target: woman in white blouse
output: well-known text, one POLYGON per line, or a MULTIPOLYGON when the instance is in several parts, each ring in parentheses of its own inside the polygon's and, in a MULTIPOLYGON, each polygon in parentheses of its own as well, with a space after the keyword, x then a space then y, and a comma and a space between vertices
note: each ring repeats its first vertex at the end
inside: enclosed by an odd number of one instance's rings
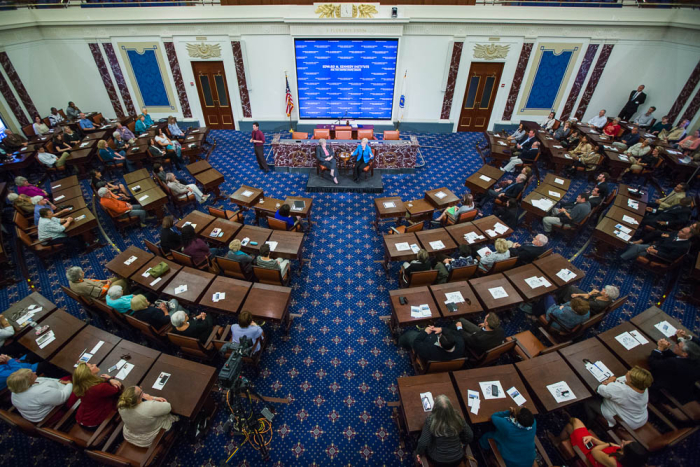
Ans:
POLYGON ((12 403, 23 417, 29 421, 35 423, 41 422, 54 408, 67 402, 72 392, 73 386, 70 380, 60 380, 52 378, 38 377, 31 369, 25 368, 16 371, 7 378, 7 386, 12 393, 11 399, 12 403))
POLYGON ((49 132, 49 128, 48 127, 42 120, 39 116, 35 116, 35 121, 33 125, 33 129, 36 135, 43 135, 49 132))
POLYGON ((117 408, 120 416, 124 423, 123 434, 126 441, 136 446, 145 448, 149 447, 156 437, 161 429, 170 430, 172 424, 180 418, 171 414, 171 406, 163 397, 155 397, 144 393, 140 387, 133 386, 124 390, 118 401, 117 408))
POLYGON ((617 424, 613 417, 618 416, 634 430, 638 429, 645 425, 648 419, 647 405, 649 400, 648 389, 653 384, 653 378, 650 372, 636 365, 623 376, 618 378, 612 376, 598 385, 597 392, 603 399, 598 398, 587 401, 585 405, 586 414, 590 422, 594 422, 598 415, 602 415, 611 427, 617 424))
POLYGON ((543 129, 547 131, 551 131, 555 122, 556 122, 555 116, 555 112, 550 112, 550 113, 547 119, 542 123, 541 124, 542 129, 543 129))

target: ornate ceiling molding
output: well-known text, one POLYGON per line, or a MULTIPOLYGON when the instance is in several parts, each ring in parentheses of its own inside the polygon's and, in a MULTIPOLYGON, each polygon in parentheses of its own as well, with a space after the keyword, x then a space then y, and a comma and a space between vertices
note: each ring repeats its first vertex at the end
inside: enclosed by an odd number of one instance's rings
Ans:
POLYGON ((475 44, 474 47, 473 54, 474 58, 479 59, 491 60, 502 59, 506 59, 509 51, 510 45, 488 44, 475 44))

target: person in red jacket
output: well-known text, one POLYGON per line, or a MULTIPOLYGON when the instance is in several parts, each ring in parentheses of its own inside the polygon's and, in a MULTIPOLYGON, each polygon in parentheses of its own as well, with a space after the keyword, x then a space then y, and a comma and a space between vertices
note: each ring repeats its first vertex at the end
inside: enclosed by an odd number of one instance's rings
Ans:
POLYGON ((117 401, 122 388, 122 383, 106 374, 99 375, 100 369, 94 364, 81 362, 73 373, 73 393, 81 402, 76 412, 75 418, 77 423, 88 429, 96 429, 116 407, 117 401))

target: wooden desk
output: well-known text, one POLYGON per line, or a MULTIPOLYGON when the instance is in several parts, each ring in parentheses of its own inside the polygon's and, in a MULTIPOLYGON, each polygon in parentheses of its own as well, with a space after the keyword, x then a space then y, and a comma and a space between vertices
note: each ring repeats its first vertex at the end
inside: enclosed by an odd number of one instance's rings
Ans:
POLYGON ((97 143, 100 139, 104 139, 102 138, 98 138, 96 139, 89 136, 85 138, 81 141, 81 142, 77 144, 76 149, 81 150, 88 149, 93 150, 91 149, 96 149, 97 143))
POLYGON ((76 149, 72 151, 69 156, 66 160, 66 164, 74 166, 78 169, 79 173, 79 178, 85 178, 87 175, 85 165, 89 163, 93 159, 95 152, 92 148, 87 148, 85 149, 76 149))
POLYGON ((127 185, 127 188, 134 197, 137 198, 141 196, 148 191, 160 187, 150 178, 146 178, 131 184, 127 185))
POLYGON ((197 304, 215 312, 219 312, 227 314, 235 314, 239 312, 253 284, 249 282, 222 276, 217 276, 204 293, 197 304), (218 292, 226 294, 225 299, 213 302, 213 294, 218 292))
MULTIPOLYGON (((99 227, 96 219, 92 212, 88 208, 84 208, 70 213, 70 216, 74 218, 74 220, 68 228, 64 231, 68 237, 74 237, 80 235, 87 244, 91 245, 95 237, 92 229, 99 227), (83 216, 84 216, 81 220, 76 220, 83 216)), ((105 246, 103 245, 92 245, 93 247, 98 246, 105 246)))
POLYGON ((434 255, 440 253, 448 255, 458 249, 457 244, 453 241, 449 233, 443 228, 429 230, 416 232, 416 237, 422 246, 429 254, 434 255), (443 249, 434 249, 430 243, 440 241, 445 245, 443 249))
POLYGON ((196 234, 200 233, 216 219, 215 217, 204 213, 200 211, 194 210, 178 222, 175 226, 180 230, 186 225, 191 225, 193 228, 196 234))
POLYGON ((409 245, 419 245, 419 243, 415 233, 408 233, 404 234, 396 234, 390 235, 388 234, 383 236, 384 246, 384 267, 387 272, 388 270, 390 261, 410 261, 416 258, 416 254, 411 249, 402 251, 398 251, 396 248, 396 244, 401 243, 408 243, 409 245))
POLYGON ((142 167, 142 161, 150 157, 150 153, 148 152, 149 144, 145 142, 141 142, 139 145, 137 141, 137 143, 127 149, 125 153, 126 155, 126 159, 130 161, 136 162, 138 167, 142 167))
POLYGON ((302 219, 306 219, 310 229, 311 223, 311 212, 313 204, 313 198, 295 197, 291 197, 287 196, 283 204, 288 204, 290 207, 290 216, 294 217, 298 217, 302 219), (300 201, 304 202, 305 206, 300 210, 294 210, 294 201, 300 201))
POLYGON ((244 225, 238 232, 234 238, 243 241, 244 238, 249 238, 250 242, 246 245, 241 247, 242 250, 247 253, 259 254, 259 247, 268 240, 273 231, 270 229, 249 225, 244 225), (251 242, 257 242, 257 245, 251 245, 251 242))
POLYGON ((506 392, 504 398, 486 399, 480 388, 480 382, 499 381, 504 392, 515 387, 526 400, 523 406, 529 409, 534 415, 538 414, 537 408, 524 383, 513 364, 503 365, 457 371, 452 373, 455 381, 455 385, 463 405, 466 409, 471 424, 483 423, 490 421, 492 413, 509 410, 509 408, 518 406, 506 392), (480 392, 480 408, 477 415, 472 414, 468 404, 468 390, 480 392))
MULTIPOLYGON (((73 339, 69 342, 60 350, 55 355, 49 362, 69 373, 73 373, 76 364, 81 355, 85 352, 89 353, 100 341, 104 342, 94 354, 88 363, 99 365, 102 361, 122 339, 119 337, 93 326, 88 325, 78 332, 73 339)), ((106 373, 107 368, 101 368, 100 374, 106 373)))
POLYGON ((500 172, 500 177, 505 173, 500 170, 491 166, 486 165, 466 179, 464 185, 469 189, 472 194, 482 194, 487 192, 497 183, 498 179, 482 172, 484 168, 488 167, 497 171, 500 172))
POLYGON ((102 139, 105 139, 106 134, 107 136, 107 131, 101 131, 97 128, 90 129, 91 132, 84 137, 82 141, 84 142, 87 141, 92 141, 96 142, 102 139))
POLYGON ((171 405, 172 413, 191 419, 195 417, 201 409, 216 380, 218 372, 216 368, 165 354, 161 354, 143 379, 140 385, 143 391, 157 397, 164 397, 171 405), (154 389, 153 386, 162 371, 171 375, 164 387, 160 390, 154 389))
POLYGON ((263 190, 245 185, 242 185, 239 189, 234 192, 229 198, 232 203, 238 205, 242 209, 250 208, 257 203, 260 198, 264 197, 264 193, 263 190))
POLYGON ((483 309, 479 301, 471 287, 466 281, 459 281, 450 283, 429 285, 429 288, 432 294, 441 316, 445 318, 452 318, 456 319, 462 317, 468 317, 481 314, 483 309), (465 301, 457 304, 457 311, 451 313, 445 304, 446 299, 446 294, 452 292, 460 292, 465 301))
POLYGON ((580 280, 585 277, 585 273, 576 267, 566 259, 559 254, 554 253, 544 258, 533 261, 533 264, 539 268, 546 276, 546 277, 558 287, 562 287, 568 284, 572 284, 580 280), (568 269, 577 275, 568 281, 564 281, 559 277, 555 275, 563 269, 568 269))
POLYGON ((513 230, 509 227, 495 215, 491 215, 480 219, 478 219, 472 222, 483 234, 488 240, 494 240, 497 238, 505 238, 509 236, 513 233, 513 230), (493 236, 487 233, 487 230, 493 230, 497 222, 508 228, 504 233, 493 236))
POLYGON ((513 286, 502 273, 498 273, 474 279, 470 279, 468 282, 475 292, 481 303, 485 311, 494 312, 503 311, 523 302, 523 300, 513 286), (506 297, 495 299, 489 290, 497 287, 503 287, 508 296, 506 297))
POLYGON ((59 189, 63 189, 75 186, 79 186, 79 181, 76 175, 71 175, 71 176, 54 181, 50 183, 50 192, 54 192, 59 189))
POLYGON ((192 176, 193 175, 200 173, 212 168, 209 162, 205 160, 201 160, 185 166, 192 176))
POLYGON ((515 366, 533 395, 547 411, 553 411, 585 400, 593 396, 581 380, 558 353, 554 352, 516 363, 515 366), (572 400, 558 403, 546 387, 562 381, 566 382, 576 398, 572 400))
POLYGON ((634 230, 638 229, 643 218, 644 217, 631 212, 627 210, 617 206, 612 206, 605 215, 605 217, 615 220, 618 223, 620 223, 634 230), (637 222, 632 222, 628 219, 632 219, 637 222))
POLYGON ((200 231, 199 236, 206 241, 211 242, 219 246, 228 246, 234 235, 241 229, 242 224, 224 219, 220 218, 215 218, 215 220, 209 224, 202 230, 200 231), (224 235, 213 237, 211 236, 212 230, 219 228, 224 235))
POLYGON ((458 245, 464 244, 471 245, 477 245, 488 241, 485 234, 471 222, 464 222, 464 223, 448 226, 444 228, 445 230, 458 245), (485 238, 477 239, 472 243, 465 239, 465 235, 472 232, 485 238))
POLYGON ((613 203, 614 205, 631 212, 640 216, 644 216, 646 214, 646 210, 647 204, 637 200, 633 198, 628 198, 619 194, 615 199, 613 203), (629 201, 636 202, 637 209, 629 205, 629 201))
POLYGON ((559 199, 544 195, 537 191, 533 191, 523 198, 520 206, 526 213, 525 223, 528 230, 532 232, 532 224, 537 218, 542 219, 547 216, 548 216, 552 208, 558 203, 559 199), (549 200, 552 204, 547 210, 543 210, 534 204, 535 201, 540 201, 543 200, 549 200))
POLYGON ((640 188, 636 188, 626 184, 619 184, 618 189, 618 194, 644 203, 648 204, 649 200, 649 196, 648 191, 640 188), (638 190, 636 194, 631 194, 630 189, 634 190, 638 190))
POLYGON ((119 372, 117 369, 108 374, 109 369, 125 357, 126 361, 134 366, 126 377, 121 382, 125 388, 139 384, 151 368, 162 352, 122 339, 100 363, 101 371, 115 378, 119 372))
MULTIPOLYGON (((594 231, 594 238, 598 241, 596 244, 596 248, 603 251, 598 251, 598 256, 605 257, 610 248, 627 248, 629 242, 614 234, 618 230, 615 226, 620 222, 610 218, 606 217, 599 223, 598 223, 594 231), (601 245, 600 242, 606 243, 606 246, 601 245)), ((634 236, 636 228, 629 227, 633 230, 628 235, 634 236)))
POLYGON ((439 395, 444 395, 448 397, 457 411, 464 415, 459 406, 456 392, 449 373, 436 373, 434 374, 398 378, 399 409, 402 420, 408 433, 413 434, 421 432, 424 423, 428 416, 431 412, 424 411, 420 395, 422 393, 431 392, 433 400, 439 395))
POLYGON ((42 349, 36 344, 37 337, 34 332, 25 332, 17 341, 28 350, 44 360, 49 360, 86 325, 86 323, 64 311, 65 310, 59 309, 47 316, 42 320, 41 325, 48 325, 50 329, 45 332, 53 331, 55 336, 54 340, 42 349))
POLYGON ((606 157, 611 177, 614 179, 620 176, 621 173, 632 165, 631 161, 628 156, 622 154, 614 148, 607 145, 612 144, 612 140, 609 139, 602 142, 605 144, 603 151, 606 157))
POLYGON ((430 220, 435 209, 429 202, 424 199, 418 199, 405 202, 406 209, 409 214, 411 221, 416 222, 422 220, 430 220))
POLYGON ((174 262, 159 256, 155 256, 136 272, 130 276, 130 280, 138 284, 142 287, 156 293, 160 293, 178 272, 179 273, 183 266, 174 262), (149 274, 145 276, 146 271, 161 263, 162 261, 169 265, 169 270, 158 278, 154 278, 149 274))
POLYGON ((550 293, 556 291, 558 287, 544 275, 545 274, 532 264, 527 264, 504 272, 505 277, 511 282, 521 296, 525 297, 525 301, 531 301, 550 293), (548 287, 540 286, 534 289, 524 280, 532 277, 544 277, 550 284, 548 287))
POLYGON ((450 190, 445 187, 435 189, 425 192, 425 200, 429 203, 436 209, 442 210, 459 203, 459 198, 450 190))
POLYGON ((62 204, 67 201, 74 198, 79 197, 83 197, 82 191, 79 185, 68 187, 63 187, 58 190, 53 192, 52 195, 53 202, 56 204, 62 204))
MULTIPOLYGON (((661 147, 660 141, 657 141, 656 146, 659 147, 661 156, 664 160, 671 173, 671 179, 675 182, 685 182, 692 177, 693 173, 697 170, 699 163, 696 161, 683 162, 687 160, 682 153, 682 151, 668 147, 661 147)), ((655 146, 652 142, 651 146, 655 146)))
POLYGON ((215 169, 211 168, 211 169, 195 174, 194 177, 198 183, 202 186, 205 193, 211 192, 214 196, 213 201, 223 199, 219 186, 224 183, 225 179, 224 175, 215 169))
POLYGON ((379 234, 379 224, 386 219, 399 219, 405 216, 406 210, 404 203, 400 197, 387 197, 383 198, 375 198, 374 202, 375 206, 375 212, 376 214, 374 222, 375 227, 379 234), (390 203, 395 204, 392 208, 390 203), (388 203, 390 207, 386 207, 388 203))
POLYGON ((47 316, 57 310, 56 305, 37 292, 33 293, 14 303, 6 310, 2 314, 14 328, 15 334, 11 339, 17 339, 32 328, 26 322, 23 327, 17 324, 16 320, 24 316, 26 309, 30 306, 35 305, 42 308, 31 317, 33 321, 39 323, 47 316))
POLYGON ((58 207, 65 206, 67 209, 68 207, 73 208, 69 212, 60 216, 62 218, 68 217, 73 215, 73 213, 86 208, 87 206, 84 197, 77 197, 69 200, 65 202, 59 203, 58 207))
POLYGON ((390 323, 390 327, 393 332, 398 333, 401 327, 419 324, 434 321, 440 317, 439 309, 428 287, 416 287, 389 291, 392 311, 390 323), (430 305, 431 317, 412 318, 411 314, 411 307, 423 305, 424 304, 430 305), (408 300, 407 304, 402 305, 398 299, 403 296, 408 300))
POLYGON ((300 269, 303 265, 303 252, 304 234, 300 232, 286 231, 273 230, 272 233, 267 242, 276 242, 278 243, 275 249, 271 254, 272 257, 277 258, 284 258, 292 260, 298 260, 300 269))
POLYGON ((255 212, 255 219, 256 225, 258 225, 261 217, 267 218, 268 217, 273 217, 277 211, 281 206, 283 204, 283 200, 278 199, 274 198, 260 198, 257 204, 252 206, 255 212))
POLYGON ((543 183, 549 185, 557 187, 564 190, 564 191, 568 191, 571 183, 571 180, 563 177, 557 176, 549 172, 544 178, 543 183))
POLYGON ((291 298, 291 288, 287 287, 257 283, 254 283, 245 300, 242 309, 248 310, 256 318, 273 322, 282 326, 287 334, 291 325, 291 319, 288 308, 291 298))
POLYGON ((689 329, 684 326, 676 319, 667 314, 656 306, 652 306, 636 316, 635 316, 629 321, 646 335, 656 342, 663 338, 671 341, 672 337, 666 337, 655 325, 663 321, 667 322, 678 330, 678 329, 686 331, 690 335, 695 335, 689 329))
POLYGON ((163 207, 168 203, 168 198, 161 188, 157 187, 146 191, 139 192, 137 199, 138 203, 147 211, 152 211, 157 217, 160 222, 164 216, 163 207))
POLYGON ((543 195, 557 202, 561 202, 568 191, 557 186, 544 183, 537 187, 534 191, 543 195))
POLYGON ((123 177, 127 185, 135 183, 139 181, 150 177, 149 171, 144 168, 132 172, 123 174, 123 177))
POLYGON ((178 300, 189 304, 196 304, 216 276, 216 275, 188 267, 184 267, 170 281, 163 290, 163 294, 167 295, 178 300), (182 285, 187 285, 187 291, 177 294, 174 289, 182 285))
POLYGON ((641 333, 643 337, 647 339, 648 343, 640 345, 628 350, 616 340, 616 337, 625 332, 636 331, 640 330, 630 322, 623 322, 623 323, 605 332, 598 334, 596 337, 620 359, 629 369, 637 365, 648 370, 648 357, 652 351, 656 348, 656 343, 649 337, 641 333))
POLYGON ((120 253, 105 266, 108 270, 120 277, 128 278, 140 269, 147 263, 153 259, 154 255, 139 248, 134 246, 129 246, 128 248, 120 253), (124 263, 133 256, 137 258, 129 265, 124 263))
POLYGON ((627 371, 624 365, 598 340, 594 338, 591 338, 558 350, 560 354, 567 362, 592 393, 596 393, 596 390, 600 383, 586 368, 584 360, 588 360, 592 363, 600 361, 617 377, 624 375, 627 371))

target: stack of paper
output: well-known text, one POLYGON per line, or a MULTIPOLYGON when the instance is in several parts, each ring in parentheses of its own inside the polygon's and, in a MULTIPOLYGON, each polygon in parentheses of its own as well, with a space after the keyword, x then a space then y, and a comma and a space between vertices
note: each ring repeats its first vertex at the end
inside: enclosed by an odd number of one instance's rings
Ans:
POLYGON ((215 292, 212 297, 212 301, 216 303, 217 302, 221 300, 225 300, 226 296, 226 293, 224 292, 215 292))
POLYGON ((411 306, 411 318, 428 318, 432 316, 432 313, 428 304, 424 304, 419 306, 411 306))
POLYGON ((570 270, 566 268, 564 268, 559 271, 556 275, 561 278, 564 282, 567 282, 571 280, 576 277, 576 273, 575 273, 570 270))
POLYGON ((390 209, 388 208, 395 208, 396 206, 395 202, 391 201, 393 202, 383 202, 384 208, 390 209))
POLYGON ((410 248, 414 254, 417 254, 420 250, 419 246, 416 244, 412 244, 411 243, 410 248))
POLYGON ((436 241, 429 242, 430 245, 433 250, 438 250, 446 248, 442 241, 438 241, 440 240, 436 241))
POLYGON ((411 249, 408 243, 407 242, 404 242, 395 244, 396 251, 407 251, 411 249))
POLYGON ((533 200, 532 199, 531 204, 541 210, 547 212, 554 206, 554 202, 546 198, 542 198, 542 199, 533 200))
POLYGON ((573 392, 565 381, 561 381, 547 386, 547 388, 550 392, 554 398, 557 403, 560 403, 576 399, 576 397, 573 392))
POLYGON ((248 190, 246 190, 240 195, 244 197, 249 197, 253 195, 253 192, 248 190))
POLYGON ((453 303, 462 303, 465 301, 461 293, 462 292, 456 291, 458 292, 451 292, 445 293, 446 301, 446 302, 453 303))
POLYGON ((42 335, 38 338, 37 337, 36 342, 39 348, 42 349, 44 348, 56 339, 55 335, 53 330, 49 330, 49 331, 42 335))
POLYGON ((623 221, 628 223, 638 225, 639 223, 633 218, 627 215, 623 215, 623 221))
POLYGON ((658 329, 661 332, 667 337, 671 337, 675 335, 677 331, 677 329, 672 325, 665 320, 654 325, 654 327, 658 329))
POLYGON ((488 177, 484 175, 480 175, 480 177, 479 178, 484 181, 488 183, 489 182, 491 182, 491 178, 488 177))
POLYGON ((266 241, 266 244, 268 244, 270 248, 270 251, 273 251, 273 253, 278 245, 278 242, 274 241, 266 241))
POLYGON ((433 411, 432 410, 434 406, 434 402, 432 394, 429 392, 425 392, 427 393, 420 393, 420 396, 424 411, 427 412, 433 411))
POLYGON ((486 232, 490 237, 494 237, 498 236, 497 232, 491 229, 487 229, 486 232))
POLYGON ((546 287, 550 287, 551 283, 541 276, 540 277, 534 276, 532 277, 524 279, 526 283, 533 289, 543 286, 546 287))
POLYGON ((497 287, 493 288, 490 288, 489 291, 494 299, 498 299, 508 297, 507 293, 503 287, 497 287))
POLYGON ((631 199, 628 199, 627 202, 628 206, 635 210, 636 210, 640 207, 639 206, 638 202, 631 199))
POLYGON ((464 237, 470 245, 471 244, 472 244, 476 242, 476 241, 480 236, 475 232, 468 232, 468 233, 464 235, 464 237))
POLYGON ((649 341, 638 331, 633 331, 629 332, 625 332, 615 337, 615 338, 626 350, 630 350, 640 345, 646 345, 649 341))
POLYGON ((596 378, 598 382, 602 382, 614 375, 604 363, 600 361, 596 361, 595 363, 587 362, 585 364, 586 369, 596 378))
POLYGON ((440 191, 434 194, 438 199, 442 199, 446 197, 447 196, 444 192, 440 191))
POLYGON ((630 238, 631 240, 631 235, 619 230, 615 230, 614 233, 617 237, 626 242, 629 242, 630 238))
POLYGON ((501 222, 497 222, 494 226, 494 228, 493 230, 499 234, 503 234, 509 230, 509 227, 500 223, 501 222))

